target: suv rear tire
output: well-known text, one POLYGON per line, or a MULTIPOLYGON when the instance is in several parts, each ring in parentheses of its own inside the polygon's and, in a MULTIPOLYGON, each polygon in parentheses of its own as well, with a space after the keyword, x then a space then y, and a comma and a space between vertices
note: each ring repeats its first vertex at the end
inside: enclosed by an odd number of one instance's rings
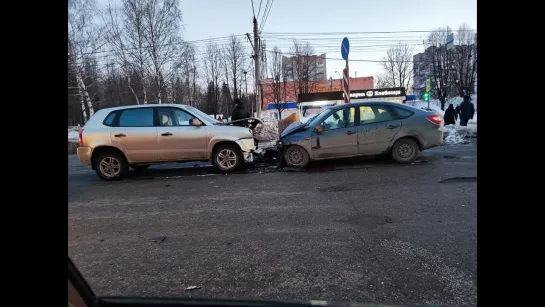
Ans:
POLYGON ((414 140, 408 138, 404 138, 397 141, 393 146, 391 155, 397 162, 405 164, 414 162, 420 153, 420 149, 418 145, 414 140))
POLYGON ((213 154, 212 162, 216 168, 225 173, 232 172, 236 170, 244 164, 243 157, 240 149, 237 145, 233 144, 220 144, 215 150, 213 154))
POLYGON ((95 171, 100 178, 104 180, 110 181, 119 180, 123 178, 127 174, 129 166, 124 156, 116 152, 112 151, 108 151, 106 152, 100 153, 96 160, 94 165, 95 171))

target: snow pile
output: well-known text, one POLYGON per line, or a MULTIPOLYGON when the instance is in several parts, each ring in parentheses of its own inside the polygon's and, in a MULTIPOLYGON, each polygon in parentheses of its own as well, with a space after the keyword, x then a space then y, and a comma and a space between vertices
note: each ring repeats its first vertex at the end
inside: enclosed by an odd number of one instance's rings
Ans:
POLYGON ((68 141, 71 142, 79 142, 79 131, 81 128, 82 127, 74 126, 72 127, 68 127, 68 141))
POLYGON ((477 130, 475 126, 466 126, 466 127, 455 125, 449 125, 443 127, 445 136, 446 136, 444 140, 445 145, 453 145, 466 143, 472 138, 476 138, 477 130))
POLYGON ((460 133, 461 131, 457 129, 456 130, 456 126, 449 125, 444 127, 447 131, 444 133, 447 135, 445 139, 444 140, 445 145, 452 145, 461 144, 465 142, 466 142, 464 133, 460 133))
POLYGON ((263 124, 259 125, 256 127, 254 137, 261 142, 271 142, 276 140, 279 138, 278 133, 278 122, 279 121, 274 118, 262 118, 263 124))

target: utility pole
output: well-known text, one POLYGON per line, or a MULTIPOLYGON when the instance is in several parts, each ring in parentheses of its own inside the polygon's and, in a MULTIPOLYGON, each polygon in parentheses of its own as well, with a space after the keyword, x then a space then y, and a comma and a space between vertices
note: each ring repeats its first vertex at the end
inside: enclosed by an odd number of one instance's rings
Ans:
POLYGON ((260 116, 261 110, 261 106, 259 102, 261 101, 260 96, 261 98, 260 83, 260 60, 259 62, 261 48, 260 50, 259 41, 258 26, 256 17, 254 15, 253 21, 254 43, 254 50, 255 72, 254 76, 255 80, 255 86, 256 100, 255 102, 257 114, 258 119, 260 116))
POLYGON ((243 71, 244 75, 245 89, 245 94, 246 98, 248 97, 247 86, 247 71, 243 71))

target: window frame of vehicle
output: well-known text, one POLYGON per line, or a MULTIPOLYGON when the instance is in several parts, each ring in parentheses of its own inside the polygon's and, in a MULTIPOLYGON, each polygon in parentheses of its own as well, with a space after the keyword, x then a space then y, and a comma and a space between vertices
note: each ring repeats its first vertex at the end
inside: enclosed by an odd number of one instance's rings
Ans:
MULTIPOLYGON (((143 107, 139 108, 130 108, 113 111, 116 112, 115 118, 112 125, 109 127, 130 128, 138 127, 145 128, 151 128, 156 126, 157 118, 156 113, 154 107, 143 107), (152 126, 142 125, 138 125, 130 126, 120 125, 120 119, 124 112, 134 111, 139 110, 149 110, 150 108, 153 113, 153 124, 152 126)), ((105 119, 106 122, 106 119, 111 115, 108 115, 105 119)))
POLYGON ((388 122, 389 121, 401 119, 398 114, 392 106, 383 104, 363 104, 358 107, 360 109, 358 113, 359 121, 358 120, 359 125, 366 125, 371 124, 388 122), (369 122, 364 122, 363 123, 361 114, 362 110, 363 107, 371 108, 371 110, 375 116, 375 120, 377 118, 377 113, 375 112, 375 108, 377 109, 376 111, 378 112, 378 109, 383 109, 391 115, 391 118, 386 120, 379 120, 381 121, 374 120, 369 122))
POLYGON ((333 131, 335 130, 348 128, 355 127, 356 125, 356 121, 357 115, 355 110, 356 106, 350 105, 351 106, 346 106, 346 107, 331 111, 328 115, 323 118, 318 125, 318 126, 322 126, 323 130, 323 132, 329 131, 333 131), (343 122, 344 120, 344 110, 348 110, 349 113, 351 108, 354 108, 354 113, 352 125, 346 125, 342 127, 337 127, 333 129, 326 129, 326 127, 324 124, 326 121, 336 113, 342 111, 343 113, 343 122))
POLYGON ((391 107, 397 116, 397 119, 405 119, 411 117, 416 113, 412 111, 407 108, 404 108, 400 106, 391 106, 391 107), (408 113, 410 115, 401 115, 398 111, 398 110, 402 110, 408 113))
POLYGON ((165 106, 163 107, 157 107, 155 108, 157 124, 156 126, 159 127, 185 127, 192 126, 190 123, 186 124, 180 124, 178 118, 175 114, 176 111, 182 112, 188 115, 189 115, 190 118, 189 123, 191 119, 198 119, 204 124, 202 125, 207 125, 203 121, 190 112, 181 108, 177 107, 169 106, 165 106), (175 125, 170 126, 166 125, 162 125, 160 119, 160 110, 163 111, 170 113, 171 119, 173 120, 174 124, 175 125))

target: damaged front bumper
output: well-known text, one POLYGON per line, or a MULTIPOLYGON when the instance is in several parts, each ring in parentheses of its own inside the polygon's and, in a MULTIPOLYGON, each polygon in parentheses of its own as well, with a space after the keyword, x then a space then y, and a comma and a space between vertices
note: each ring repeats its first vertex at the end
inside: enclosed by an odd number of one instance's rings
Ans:
POLYGON ((246 163, 254 162, 253 161, 253 153, 256 149, 257 147, 253 138, 247 138, 243 139, 239 139, 237 142, 242 151, 243 158, 246 163))

